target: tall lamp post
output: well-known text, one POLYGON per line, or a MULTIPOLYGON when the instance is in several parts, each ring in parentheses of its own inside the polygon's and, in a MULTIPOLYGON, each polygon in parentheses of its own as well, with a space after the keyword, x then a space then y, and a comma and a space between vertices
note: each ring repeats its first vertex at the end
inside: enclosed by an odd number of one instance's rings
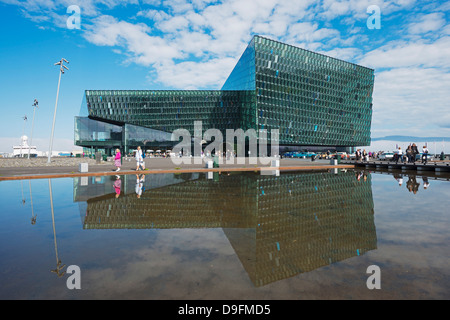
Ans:
POLYGON ((47 163, 51 163, 51 157, 53 141, 54 132, 54 128, 55 124, 57 107, 59 92, 61 77, 62 74, 64 74, 64 68, 68 70, 68 68, 64 65, 63 64, 64 62, 69 63, 66 59, 63 58, 58 62, 54 64, 60 66, 60 70, 58 84, 56 99, 55 106, 54 115, 53 119, 51 136, 50 143, 48 158, 48 159, 47 163))
POLYGON ((32 125, 30 137, 30 142, 28 152, 28 159, 30 159, 30 151, 32 144, 33 129, 34 125, 35 111, 37 107, 38 109, 38 102, 35 98, 34 100, 33 107, 33 112, 32 125))

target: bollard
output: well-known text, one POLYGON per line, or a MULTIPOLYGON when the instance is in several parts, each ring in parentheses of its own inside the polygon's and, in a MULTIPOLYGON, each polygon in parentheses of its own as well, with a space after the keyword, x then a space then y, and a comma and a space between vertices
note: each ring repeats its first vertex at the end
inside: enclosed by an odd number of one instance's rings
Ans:
POLYGON ((279 167, 280 165, 280 160, 271 160, 271 167, 279 167))
POLYGON ((102 156, 100 152, 96 152, 95 155, 96 163, 99 164, 101 163, 102 157, 102 156))
POLYGON ((210 168, 209 169, 213 168, 213 161, 212 160, 208 160, 206 163, 206 168, 210 168))
POLYGON ((79 166, 79 171, 80 173, 84 173, 88 172, 88 163, 80 163, 79 166))

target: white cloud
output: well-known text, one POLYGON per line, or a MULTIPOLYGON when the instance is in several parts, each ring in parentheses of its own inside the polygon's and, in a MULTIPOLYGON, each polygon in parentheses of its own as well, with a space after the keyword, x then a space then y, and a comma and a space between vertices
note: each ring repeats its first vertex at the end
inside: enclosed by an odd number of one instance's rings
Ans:
POLYGON ((161 10, 150 9, 148 10, 139 11, 137 14, 138 18, 139 16, 143 16, 155 22, 160 22, 170 18, 170 16, 165 12, 161 10))
POLYGON ((342 60, 349 61, 355 61, 356 57, 360 56, 361 52, 361 50, 355 47, 341 48, 336 47, 336 48, 330 50, 324 51, 319 50, 318 52, 326 55, 332 57, 338 58, 342 60))
POLYGON ((175 45, 179 48, 182 48, 183 51, 189 54, 192 54, 197 57, 205 57, 210 49, 213 41, 214 41, 211 36, 207 34, 202 32, 197 32, 181 31, 178 33, 178 37, 175 41, 175 45))
POLYGON ((180 30, 184 30, 188 28, 189 24, 189 22, 185 17, 181 16, 175 16, 161 22, 158 26, 161 31, 168 33, 174 33, 180 30))
POLYGON ((146 24, 134 24, 123 21, 119 21, 115 18, 110 16, 101 16, 93 20, 93 24, 85 34, 87 40, 97 45, 104 46, 117 46, 124 47, 127 53, 131 54, 131 60, 136 63, 148 66, 170 60, 184 57, 181 52, 167 41, 160 37, 149 35, 150 29, 146 24))
POLYGON ((433 42, 423 40, 415 42, 394 41, 367 53, 360 61, 361 64, 372 68, 393 68, 415 66, 434 67, 436 66, 450 68, 450 59, 447 58, 450 56, 450 37, 446 36, 439 39, 433 42))
POLYGON ((377 137, 389 134, 428 136, 450 136, 450 128, 444 128, 444 123, 450 123, 450 115, 448 111, 448 90, 450 82, 450 74, 439 68, 416 68, 398 68, 380 72, 376 75, 373 99, 374 106, 373 111, 373 136, 377 137))
POLYGON ((168 64, 155 66, 157 73, 157 77, 158 81, 168 86, 173 86, 175 83, 177 89, 202 89, 206 88, 213 89, 219 89, 223 84, 224 80, 231 72, 236 62, 235 59, 229 58, 225 58, 221 59, 212 59, 202 62, 187 61, 176 64, 168 64))
POLYGON ((409 33, 414 34, 423 34, 429 32, 434 32, 442 28, 446 23, 445 14, 441 12, 431 13, 420 17, 418 22, 413 23, 409 25, 408 29, 409 33))

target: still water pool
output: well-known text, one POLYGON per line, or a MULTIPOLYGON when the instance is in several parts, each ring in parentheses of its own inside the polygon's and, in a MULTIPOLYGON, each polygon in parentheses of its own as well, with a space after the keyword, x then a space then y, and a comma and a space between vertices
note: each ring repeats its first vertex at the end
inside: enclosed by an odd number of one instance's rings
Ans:
POLYGON ((1 208, 0 219, 0 299, 275 299, 450 299, 450 182, 448 177, 433 174, 350 171, 313 171, 263 175, 259 173, 211 173, 136 175, 0 181, 1 208), (68 283, 80 285, 80 289, 68 289, 68 283), (376 266, 378 271, 373 273, 368 266, 376 266), (76 265, 80 271, 71 271, 76 265))

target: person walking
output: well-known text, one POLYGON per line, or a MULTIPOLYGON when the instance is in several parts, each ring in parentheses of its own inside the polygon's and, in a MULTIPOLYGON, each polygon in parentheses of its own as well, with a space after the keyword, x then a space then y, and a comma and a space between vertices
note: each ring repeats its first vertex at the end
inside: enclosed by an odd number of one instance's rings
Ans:
POLYGON ((416 159, 416 158, 419 153, 417 146, 414 142, 412 145, 412 152, 413 158, 412 163, 415 163, 416 159))
POLYGON ((413 158, 412 147, 410 144, 407 148, 406 152, 407 162, 407 163, 411 163, 413 162, 412 160, 413 158))
POLYGON ((143 171, 143 160, 142 151, 140 147, 141 146, 138 146, 135 154, 136 164, 136 171, 139 171, 141 168, 143 171))
POLYGON ((396 162, 397 164, 399 159, 401 163, 402 162, 403 154, 401 148, 402 147, 399 147, 397 153, 397 154, 396 162))
POLYGON ((115 171, 120 171, 121 163, 121 156, 120 149, 116 149, 116 152, 114 161, 116 169, 115 171))
POLYGON ((423 164, 426 164, 427 162, 428 152, 429 152, 427 147, 425 146, 427 145, 424 145, 422 151, 422 159, 421 159, 423 164))

